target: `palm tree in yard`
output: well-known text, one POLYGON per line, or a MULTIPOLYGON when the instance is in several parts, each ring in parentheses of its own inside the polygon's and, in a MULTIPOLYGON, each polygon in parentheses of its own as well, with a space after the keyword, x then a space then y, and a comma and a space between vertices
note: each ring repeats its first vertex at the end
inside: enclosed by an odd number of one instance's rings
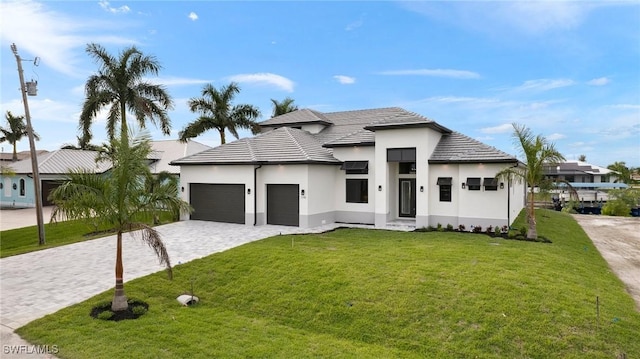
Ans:
POLYGON ((214 129, 219 132, 221 145, 226 143, 225 131, 228 130, 235 138, 239 138, 237 131, 239 129, 250 129, 254 135, 261 131, 255 120, 260 116, 260 111, 254 106, 247 104, 241 104, 233 105, 232 102, 235 96, 241 90, 236 83, 232 82, 227 86, 223 86, 219 90, 210 84, 205 85, 202 90, 202 97, 196 98, 192 98, 188 101, 188 105, 191 111, 200 115, 196 120, 188 124, 179 134, 180 140, 186 142, 188 139, 196 137, 209 130, 214 129))
POLYGON ((298 107, 294 105, 294 99, 287 97, 281 101, 274 100, 276 99, 271 99, 273 106, 273 110, 272 117, 275 117, 281 115, 298 110, 298 107))
POLYGON ((78 171, 69 173, 67 181, 54 190, 49 197, 56 205, 52 215, 52 220, 80 219, 92 223, 97 222, 115 230, 117 242, 115 274, 115 291, 111 309, 115 312, 128 309, 127 299, 124 292, 123 279, 122 245, 123 233, 131 231, 132 236, 138 236, 154 250, 162 265, 166 266, 169 276, 172 276, 170 258, 158 232, 143 221, 154 218, 159 210, 175 212, 190 211, 189 205, 177 197, 177 186, 161 190, 157 189, 152 193, 146 180, 152 177, 146 160, 151 150, 148 138, 134 138, 130 143, 124 142, 129 136, 121 136, 119 140, 113 140, 99 159, 110 161, 113 167, 106 175, 97 175, 89 171, 78 171))
POLYGON ((89 44, 86 49, 87 53, 98 62, 100 68, 97 73, 89 77, 85 85, 86 99, 83 105, 79 126, 82 132, 81 138, 89 142, 92 137, 91 132, 91 126, 101 110, 107 109, 107 118, 106 125, 109 140, 113 140, 119 122, 121 136, 126 138, 129 134, 127 119, 127 113, 133 114, 140 128, 145 128, 147 120, 155 125, 159 125, 165 136, 170 134, 170 120, 166 111, 173 107, 172 99, 163 86, 145 81, 145 76, 152 75, 157 75, 161 67, 155 57, 145 55, 135 47, 130 47, 123 50, 117 58, 109 54, 102 46, 95 44, 89 44))
POLYGON ((627 167, 625 162, 616 161, 616 162, 607 166, 607 169, 614 171, 617 173, 618 180, 623 183, 627 184, 631 183, 631 177, 632 171, 627 167))
POLYGON ((557 151, 554 144, 548 142, 545 138, 540 135, 535 136, 526 126, 513 123, 514 131, 513 136, 514 142, 519 148, 520 154, 524 159, 525 167, 511 167, 505 168, 495 176, 506 181, 514 178, 524 182, 529 186, 530 196, 529 202, 527 207, 528 239, 537 239, 537 232, 534 205, 535 188, 544 182, 544 178, 543 165, 556 165, 565 160, 562 154, 557 151))
MULTIPOLYGON (((6 111, 5 118, 9 127, 0 127, 0 131, 1 135, 0 139, 0 143, 7 142, 13 146, 13 153, 12 160, 17 162, 17 143, 24 137, 28 135, 27 128, 24 120, 24 116, 14 116, 10 111, 6 111)), ((38 135, 34 132, 33 134, 35 139, 38 140, 40 139, 38 135)))

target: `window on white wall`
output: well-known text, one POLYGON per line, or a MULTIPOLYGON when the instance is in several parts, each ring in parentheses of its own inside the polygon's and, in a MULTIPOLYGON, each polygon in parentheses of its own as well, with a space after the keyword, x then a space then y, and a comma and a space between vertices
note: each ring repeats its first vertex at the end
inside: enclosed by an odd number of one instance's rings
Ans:
POLYGON ((24 179, 20 179, 19 184, 19 195, 23 197, 26 195, 26 184, 24 179))
POLYGON ((368 203, 368 179, 346 179, 346 203, 368 203))
POLYGON ((10 178, 5 178, 4 181, 4 196, 7 197, 11 197, 11 190, 12 182, 10 178))
POLYGON ((450 177, 439 177, 437 181, 437 185, 439 186, 439 197, 441 202, 451 202, 452 200, 452 178, 450 177))
POLYGON ((345 161, 341 167, 341 170, 345 170, 346 174, 368 174, 368 161, 345 161))
POLYGON ((469 190, 473 190, 478 191, 481 189, 481 178, 477 177, 468 177, 467 180, 466 185, 469 190))
POLYGON ((486 192, 487 191, 497 191, 498 187, 498 182, 496 178, 484 178, 483 183, 486 192))

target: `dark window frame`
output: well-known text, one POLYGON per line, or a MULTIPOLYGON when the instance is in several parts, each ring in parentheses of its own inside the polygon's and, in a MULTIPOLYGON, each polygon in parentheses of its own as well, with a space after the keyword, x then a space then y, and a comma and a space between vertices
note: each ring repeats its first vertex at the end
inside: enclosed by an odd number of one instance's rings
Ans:
POLYGON ((345 197, 346 203, 368 203, 368 179, 364 178, 348 178, 345 182, 345 197))
POLYGON ((440 202, 452 202, 452 185, 440 185, 439 188, 439 198, 440 202))
POLYGON ((340 169, 345 171, 346 174, 368 174, 368 167, 369 161, 345 161, 342 165, 340 169))
POLYGON ((416 147, 410 148, 387 148, 387 162, 416 162, 417 155, 416 154, 416 147))
POLYGON ((497 178, 490 177, 490 178, 485 177, 484 179, 483 177, 483 182, 484 190, 487 191, 497 191, 498 189, 498 182, 497 178))
POLYGON ((482 186, 481 177, 468 177, 467 180, 466 186, 468 190, 475 191, 480 191, 482 186))
POLYGON ((19 196, 24 197, 26 196, 26 182, 22 177, 19 181, 19 196))

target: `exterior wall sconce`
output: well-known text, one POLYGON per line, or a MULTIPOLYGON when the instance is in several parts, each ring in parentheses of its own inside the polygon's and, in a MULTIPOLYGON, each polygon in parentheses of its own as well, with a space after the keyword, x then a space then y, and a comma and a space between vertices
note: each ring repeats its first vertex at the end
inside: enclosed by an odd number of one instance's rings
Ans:
POLYGON ((500 189, 504 189, 504 184, 502 181, 500 184, 500 189))
POLYGON ((184 186, 181 187, 181 192, 184 192, 184 186))
POLYGON ((420 186, 420 192, 424 192, 424 187, 422 186, 420 186))
POLYGON ((378 191, 382 191, 382 187, 380 184, 378 187, 378 191))
POLYGON ((250 195, 251 193, 251 188, 248 188, 247 190, 247 194, 250 195))
POLYGON ((301 196, 305 196, 305 191, 303 188, 301 191, 301 196))
POLYGON ((466 184, 463 182, 461 186, 462 186, 462 189, 465 189, 466 188, 466 184))
POLYGON ((15 183, 14 182, 12 186, 13 190, 16 190, 17 188, 17 184, 15 183))

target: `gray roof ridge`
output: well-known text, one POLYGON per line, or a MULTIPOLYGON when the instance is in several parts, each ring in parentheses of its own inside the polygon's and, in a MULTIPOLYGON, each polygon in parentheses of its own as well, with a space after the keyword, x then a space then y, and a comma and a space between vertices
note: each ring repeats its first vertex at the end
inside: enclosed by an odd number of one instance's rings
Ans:
POLYGON ((286 127, 282 127, 283 131, 285 131, 288 136, 293 140, 293 142, 307 160, 311 160, 312 158, 311 157, 299 142, 292 132, 293 131, 298 131, 301 133, 306 133, 305 131, 286 127))
POLYGON ((354 135, 360 132, 372 132, 364 128, 360 128, 358 129, 353 131, 345 135, 334 139, 325 143, 325 144, 329 144, 335 142, 337 142, 343 139, 345 139, 354 135))
POLYGON ((61 151, 63 149, 57 149, 55 150, 48 153, 47 152, 48 156, 45 156, 42 160, 42 162, 39 161, 38 158, 39 157, 37 153, 36 154, 36 159, 39 167, 43 165, 49 161, 50 159, 54 157, 54 155, 61 151))
MULTIPOLYGON (((252 161, 258 161, 258 159, 256 155, 256 152, 253 146, 255 141, 247 140, 246 141, 247 147, 252 161)), ((261 136, 256 136, 252 138, 256 138, 261 136)))
POLYGON ((402 110, 407 111, 400 107, 394 106, 391 106, 387 107, 375 108, 363 109, 351 110, 341 111, 337 111, 322 113, 326 115, 338 114, 342 114, 356 112, 372 111, 387 110, 402 110))

